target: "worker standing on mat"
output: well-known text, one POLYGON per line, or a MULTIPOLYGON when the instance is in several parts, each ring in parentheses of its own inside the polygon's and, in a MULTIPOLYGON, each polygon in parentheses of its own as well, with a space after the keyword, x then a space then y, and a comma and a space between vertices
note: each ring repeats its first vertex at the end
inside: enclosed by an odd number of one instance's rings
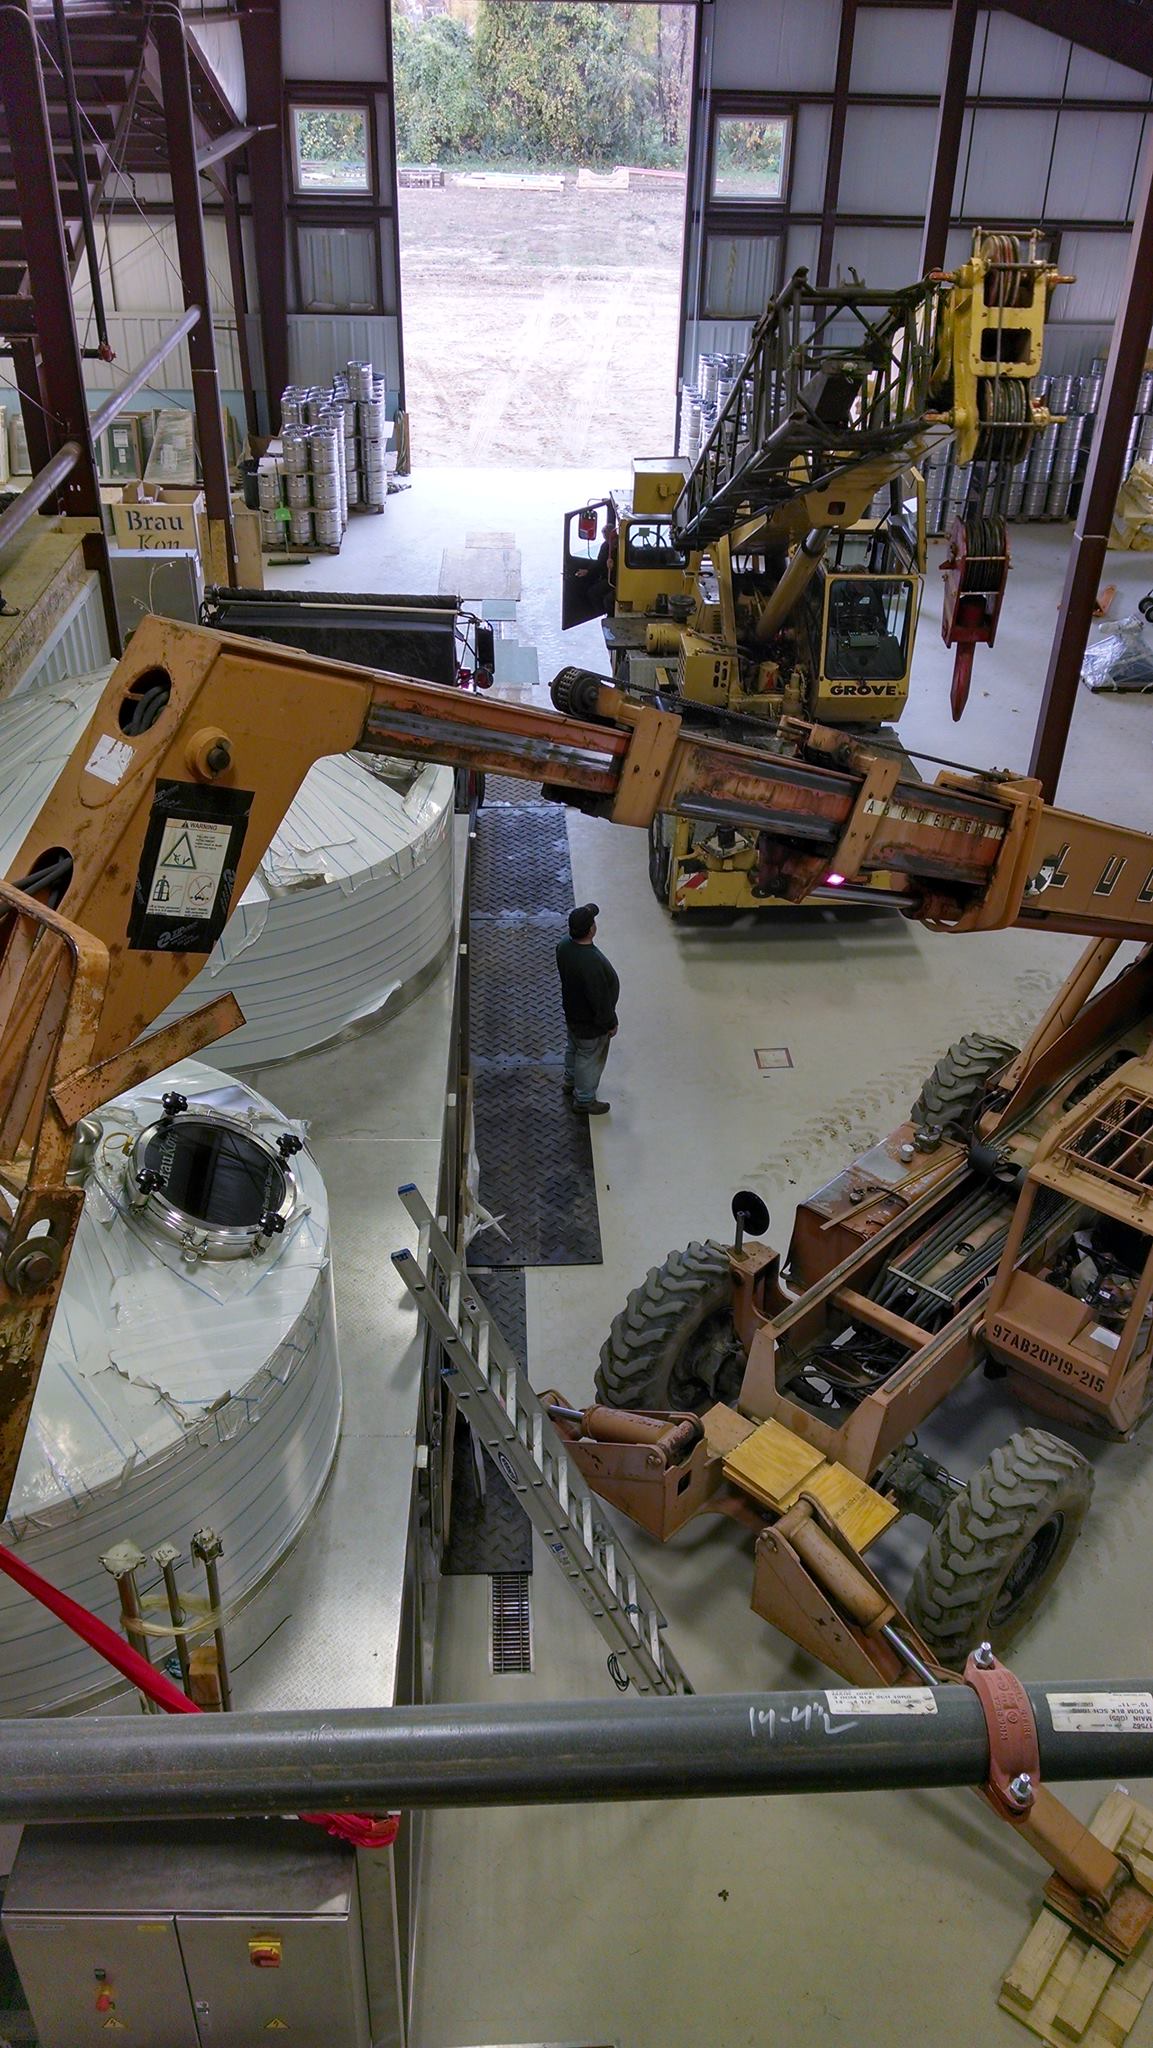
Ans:
POLYGON ((592 1116, 607 1113, 610 1105, 597 1098, 597 1089, 618 1024, 616 1006, 620 986, 618 976, 604 954, 596 946, 598 905, 588 904, 574 908, 568 918, 568 937, 559 943, 556 954, 567 1033, 563 1088, 577 1114, 592 1116))

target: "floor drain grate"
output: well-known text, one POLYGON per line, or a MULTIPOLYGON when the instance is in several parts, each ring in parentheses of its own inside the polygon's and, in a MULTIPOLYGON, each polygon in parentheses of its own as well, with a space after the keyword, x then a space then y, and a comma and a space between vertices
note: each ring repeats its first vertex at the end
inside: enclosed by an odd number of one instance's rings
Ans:
POLYGON ((532 1620, 530 1575, 525 1572, 493 1574, 491 1578, 491 1669, 495 1675, 532 1672, 532 1620))

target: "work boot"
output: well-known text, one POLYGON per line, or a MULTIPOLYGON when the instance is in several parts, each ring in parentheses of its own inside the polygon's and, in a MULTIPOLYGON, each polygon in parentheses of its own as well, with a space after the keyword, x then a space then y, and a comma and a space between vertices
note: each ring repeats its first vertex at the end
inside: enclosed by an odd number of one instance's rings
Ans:
POLYGON ((574 1099, 572 1106, 577 1115, 594 1116, 608 1113, 610 1106, 607 1102, 596 1100, 589 1102, 581 1102, 574 1099))

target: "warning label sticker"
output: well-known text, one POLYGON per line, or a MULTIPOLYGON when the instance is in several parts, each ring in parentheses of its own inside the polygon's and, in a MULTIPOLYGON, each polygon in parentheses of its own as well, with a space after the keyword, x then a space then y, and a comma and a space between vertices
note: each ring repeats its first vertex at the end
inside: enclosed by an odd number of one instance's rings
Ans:
POLYGON ((936 1715, 937 1707, 933 1691, 928 1688, 902 1688, 881 1692, 866 1688, 850 1689, 826 1689, 826 1700, 831 1711, 837 1714, 859 1716, 871 1715, 878 1716, 936 1715))
POLYGON ((1059 1732, 1131 1732, 1153 1733, 1153 1693, 1147 1692, 1047 1692, 1046 1697, 1053 1729, 1059 1732))
POLYGON ((166 915, 205 919, 211 918, 218 888, 227 863, 232 828, 229 823, 201 822, 179 817, 165 820, 148 898, 148 911, 166 915))
POLYGON ((157 781, 141 850, 128 929, 128 943, 133 949, 208 954, 226 923, 241 870, 241 859, 253 797, 252 791, 162 780, 157 781))

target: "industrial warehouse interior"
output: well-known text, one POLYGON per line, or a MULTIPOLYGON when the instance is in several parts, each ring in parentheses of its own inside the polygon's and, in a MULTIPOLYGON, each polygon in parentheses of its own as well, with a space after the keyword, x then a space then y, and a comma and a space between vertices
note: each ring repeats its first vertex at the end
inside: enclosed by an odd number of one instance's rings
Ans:
POLYGON ((1153 613, 1153 7, 1131 0, 200 0, 4 0, 0 28, 0 2048, 255 2048, 614 2048, 1153 2043, 1153 613))

